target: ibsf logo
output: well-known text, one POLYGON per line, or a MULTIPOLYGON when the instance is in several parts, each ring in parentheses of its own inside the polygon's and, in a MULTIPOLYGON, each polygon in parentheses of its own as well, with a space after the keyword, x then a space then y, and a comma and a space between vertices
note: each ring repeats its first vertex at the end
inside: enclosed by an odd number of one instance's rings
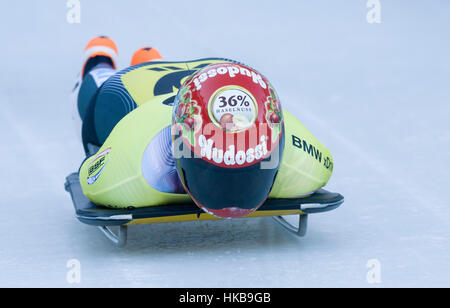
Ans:
POLYGON ((88 174, 87 183, 90 185, 94 184, 97 180, 103 171, 105 167, 109 160, 108 156, 111 152, 111 148, 107 148, 107 149, 98 154, 91 162, 88 166, 88 174))

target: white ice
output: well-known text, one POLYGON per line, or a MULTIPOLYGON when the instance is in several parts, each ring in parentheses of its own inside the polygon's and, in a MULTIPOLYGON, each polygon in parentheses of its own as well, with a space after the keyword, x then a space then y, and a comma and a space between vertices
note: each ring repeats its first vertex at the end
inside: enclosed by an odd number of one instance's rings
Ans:
POLYGON ((381 24, 368 24, 366 1, 132 1, 81 1, 81 24, 68 24, 66 1, 13 1, 1 4, 0 51, 1 65, 0 86, 0 205, 0 286, 168 287, 383 287, 450 286, 450 197, 449 193, 450 125, 450 40, 450 4, 446 1, 381 1, 381 24), (334 154, 335 171, 327 189, 342 193, 347 199, 342 207, 330 213, 311 215, 306 238, 297 238, 283 230, 269 218, 151 225, 130 228, 128 246, 121 250, 114 247, 94 228, 77 222, 69 195, 63 188, 65 176, 77 169, 83 158, 82 147, 70 121, 68 97, 81 64, 83 48, 89 39, 100 34, 111 36, 119 45, 120 67, 126 67, 134 50, 145 45, 157 47, 168 61, 216 56, 236 59, 255 67, 270 79, 279 92, 284 108, 294 113, 334 154), (78 259, 81 265, 81 284, 69 284, 66 278, 69 259, 78 259), (380 261, 381 284, 369 284, 367 262, 372 259, 380 261))

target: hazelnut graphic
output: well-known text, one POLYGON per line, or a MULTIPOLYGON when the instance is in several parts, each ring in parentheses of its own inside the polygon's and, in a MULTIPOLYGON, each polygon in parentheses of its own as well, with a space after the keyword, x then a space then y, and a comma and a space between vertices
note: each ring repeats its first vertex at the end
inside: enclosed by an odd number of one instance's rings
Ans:
POLYGON ((233 122, 233 115, 229 113, 224 113, 226 114, 223 114, 220 120, 220 125, 223 129, 228 130, 232 129, 234 125, 233 122))

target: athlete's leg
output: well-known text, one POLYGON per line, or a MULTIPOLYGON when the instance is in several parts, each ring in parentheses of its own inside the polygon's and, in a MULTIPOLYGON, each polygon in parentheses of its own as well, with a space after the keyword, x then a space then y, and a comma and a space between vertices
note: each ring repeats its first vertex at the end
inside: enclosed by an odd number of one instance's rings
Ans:
POLYGON ((117 48, 114 42, 110 39, 103 36, 99 36, 89 41, 85 49, 83 64, 78 79, 72 92, 71 99, 73 107, 73 112, 72 116, 78 133, 81 132, 82 121, 84 120, 87 108, 93 96, 104 81, 115 72, 117 56, 117 48))
POLYGON ((80 118, 83 120, 86 114, 87 107, 93 96, 103 83, 106 80, 115 73, 116 65, 116 61, 118 53, 116 44, 110 38, 103 36, 98 36, 89 41, 85 49, 85 58, 81 73, 82 79, 77 99, 77 105, 80 118))
POLYGON ((79 115, 83 122, 85 118, 87 109, 89 104, 97 91, 106 80, 110 77, 115 74, 116 71, 114 69, 109 58, 104 56, 97 56, 90 59, 86 66, 87 68, 89 64, 89 70, 86 75, 85 75, 81 84, 77 99, 77 107, 79 115))
POLYGON ((82 138, 85 149, 88 142, 96 144, 96 136, 93 124, 94 119, 91 113, 93 112, 95 103, 98 91, 104 82, 116 72, 116 63, 118 54, 116 45, 111 39, 104 36, 99 36, 89 41, 85 49, 85 57, 78 81, 73 91, 72 98, 74 106, 73 117, 76 123, 78 132, 82 132, 82 138))

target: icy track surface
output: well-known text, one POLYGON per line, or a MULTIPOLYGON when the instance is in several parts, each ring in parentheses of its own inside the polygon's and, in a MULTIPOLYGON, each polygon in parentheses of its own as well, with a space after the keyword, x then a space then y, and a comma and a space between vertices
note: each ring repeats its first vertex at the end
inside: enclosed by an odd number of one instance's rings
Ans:
POLYGON ((446 1, 381 1, 381 24, 366 23, 366 1, 284 1, 280 7, 277 1, 253 1, 135 1, 132 6, 123 1, 81 1, 81 24, 67 24, 65 1, 8 2, 1 21, 0 130, 1 150, 0 286, 70 286, 230 287, 345 287, 450 286, 449 166, 450 150, 450 73, 449 54, 450 4, 446 1), (82 51, 89 38, 101 34, 109 35, 118 43, 121 69, 127 65, 134 50, 145 45, 156 46, 169 61, 213 56, 233 58, 253 66, 267 76, 277 88, 284 107, 298 117, 334 154, 335 170, 327 189, 342 193, 347 200, 339 210, 323 214, 311 215, 307 237, 299 239, 284 231, 269 218, 136 226, 129 229, 129 245, 123 250, 115 249, 96 229, 76 221, 69 194, 63 188, 65 176, 77 169, 83 158, 82 147, 71 124, 68 97, 81 64, 82 51), (66 263, 72 258, 81 262, 81 285, 68 284, 66 263), (369 284, 366 279, 367 261, 376 258, 381 266, 381 284, 369 284))

